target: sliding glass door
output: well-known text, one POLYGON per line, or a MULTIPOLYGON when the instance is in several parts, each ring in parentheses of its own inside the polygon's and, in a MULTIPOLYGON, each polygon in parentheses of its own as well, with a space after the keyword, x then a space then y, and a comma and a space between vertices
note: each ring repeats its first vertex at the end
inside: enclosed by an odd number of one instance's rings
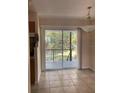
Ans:
POLYGON ((63 30, 63 68, 77 68, 78 66, 78 62, 77 57, 78 59, 77 54, 77 31, 67 30, 63 30))
POLYGON ((76 68, 78 67, 77 56, 77 33, 76 31, 68 30, 45 30, 45 63, 47 71, 49 69, 55 69, 70 68, 76 68))

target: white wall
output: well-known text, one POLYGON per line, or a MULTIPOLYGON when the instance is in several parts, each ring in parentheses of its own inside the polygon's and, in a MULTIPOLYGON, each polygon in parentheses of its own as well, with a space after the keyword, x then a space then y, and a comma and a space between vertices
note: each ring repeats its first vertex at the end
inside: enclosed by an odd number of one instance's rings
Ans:
POLYGON ((88 51, 88 33, 84 31, 82 33, 82 69, 86 69, 89 68, 89 64, 88 51))
POLYGON ((89 63, 90 69, 91 69, 95 71, 95 31, 91 31, 93 32, 88 32, 88 47, 89 59, 89 63))
MULTIPOLYGON (((54 18, 50 17, 52 18, 39 18, 40 22, 40 25, 44 25, 53 26, 84 26, 90 23, 88 22, 87 23, 87 19, 75 18, 56 18, 52 17, 54 18)), ((94 17, 91 21, 90 24, 95 24, 94 17)))
POLYGON ((82 36, 82 68, 85 69, 89 68, 95 71, 95 31, 89 32, 87 32, 83 31, 82 36))

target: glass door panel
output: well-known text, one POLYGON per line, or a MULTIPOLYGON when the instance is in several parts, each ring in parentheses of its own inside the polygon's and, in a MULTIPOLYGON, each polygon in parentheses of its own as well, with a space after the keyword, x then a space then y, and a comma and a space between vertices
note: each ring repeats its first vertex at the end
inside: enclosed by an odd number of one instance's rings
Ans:
POLYGON ((46 65, 46 69, 61 69, 62 67, 62 34, 61 30, 46 30, 45 33, 45 51, 46 51, 45 56, 46 58, 45 57, 46 65))
POLYGON ((70 56, 70 33, 65 31, 63 31, 63 62, 65 62, 70 59, 69 54, 70 56))
POLYGON ((77 32, 76 31, 68 30, 64 30, 63 33, 63 68, 77 68, 78 67, 77 52, 77 32))

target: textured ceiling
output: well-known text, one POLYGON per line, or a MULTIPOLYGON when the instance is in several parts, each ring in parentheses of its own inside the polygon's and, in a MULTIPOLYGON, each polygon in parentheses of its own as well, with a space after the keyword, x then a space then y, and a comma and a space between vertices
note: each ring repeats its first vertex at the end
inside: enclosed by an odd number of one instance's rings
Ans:
POLYGON ((88 11, 87 7, 90 6, 92 7, 91 12, 92 13, 90 13, 93 18, 95 15, 95 0, 32 0, 32 3, 34 7, 36 12, 37 12, 39 16, 44 17, 56 17, 69 18, 67 17, 72 18, 85 18, 87 16, 88 12, 88 11))

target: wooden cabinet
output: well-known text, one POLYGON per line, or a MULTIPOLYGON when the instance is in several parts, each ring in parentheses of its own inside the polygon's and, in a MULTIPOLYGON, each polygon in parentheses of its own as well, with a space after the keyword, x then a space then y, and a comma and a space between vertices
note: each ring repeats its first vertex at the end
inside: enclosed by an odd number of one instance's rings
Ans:
POLYGON ((29 24, 29 32, 35 32, 35 21, 30 21, 29 24))
MULTIPOLYGON (((34 85, 35 84, 35 54, 34 54, 34 49, 33 49, 34 48, 34 45, 32 45, 31 38, 30 38, 30 80, 31 80, 31 85, 34 85), (33 47, 32 47, 33 46, 33 47), (32 49, 33 49, 33 50, 32 49)), ((29 33, 32 33, 32 32, 34 33, 35 32, 35 22, 34 21, 29 22, 29 33)))
POLYGON ((30 74, 31 80, 30 78, 31 82, 31 85, 34 85, 35 83, 35 58, 34 57, 30 57, 30 74))

